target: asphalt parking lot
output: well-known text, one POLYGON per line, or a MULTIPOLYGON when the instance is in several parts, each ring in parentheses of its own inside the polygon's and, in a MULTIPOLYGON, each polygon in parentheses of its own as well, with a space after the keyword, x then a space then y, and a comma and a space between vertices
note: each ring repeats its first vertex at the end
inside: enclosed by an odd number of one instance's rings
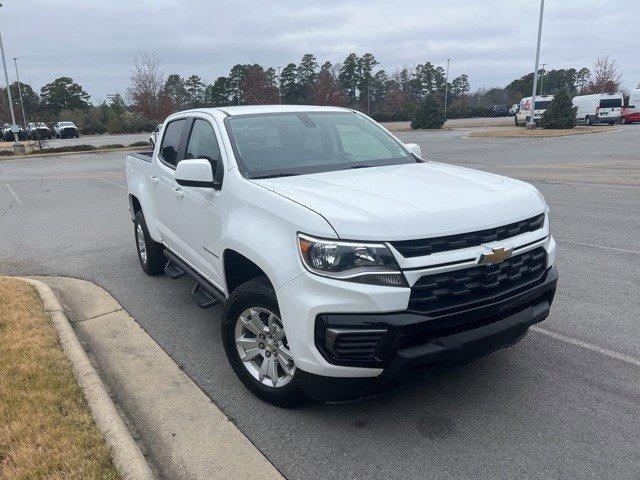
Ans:
MULTIPOLYGON (((551 316, 519 344, 474 363, 430 378, 392 396, 362 403, 341 406, 313 404, 294 410, 282 410, 254 399, 236 379, 225 358, 219 334, 219 309, 201 310, 190 300, 190 281, 146 277, 138 267, 122 174, 123 153, 83 154, 0 161, 0 274, 73 276, 95 282, 107 289, 288 479, 401 478, 638 478, 640 467, 640 203, 640 125, 613 127, 610 132, 545 139, 468 138, 465 130, 400 133, 402 140, 419 143, 428 159, 506 174, 534 183, 546 196, 552 211, 552 230, 558 242, 557 264, 561 277, 551 316)), ((106 143, 132 143, 111 137, 106 143)))

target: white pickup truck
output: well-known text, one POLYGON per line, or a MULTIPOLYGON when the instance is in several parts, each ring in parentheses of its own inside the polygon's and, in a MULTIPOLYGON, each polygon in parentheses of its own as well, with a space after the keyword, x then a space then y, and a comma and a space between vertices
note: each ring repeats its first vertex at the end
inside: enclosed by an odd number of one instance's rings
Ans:
POLYGON ((165 273, 173 278, 188 274, 194 281, 193 298, 203 309, 222 303, 222 340, 231 366, 244 385, 257 396, 276 405, 293 406, 308 397, 324 401, 345 401, 378 395, 436 369, 466 362, 520 341, 531 325, 547 318, 558 280, 554 262, 556 244, 550 232, 548 208, 542 195, 530 184, 500 176, 422 159, 419 145, 405 144, 364 114, 344 108, 300 106, 244 106, 184 111, 168 117, 159 132, 153 153, 127 154, 124 168, 138 255, 143 270, 150 275, 165 273))

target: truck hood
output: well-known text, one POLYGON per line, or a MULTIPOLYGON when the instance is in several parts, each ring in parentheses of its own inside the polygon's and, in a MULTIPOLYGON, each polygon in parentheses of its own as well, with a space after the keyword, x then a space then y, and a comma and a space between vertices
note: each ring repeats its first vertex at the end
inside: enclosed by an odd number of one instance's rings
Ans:
POLYGON ((545 205, 531 185, 505 177, 441 163, 428 162, 412 164, 365 168, 277 178, 255 180, 259 185, 319 213, 329 222, 341 239, 388 241, 441 236, 491 228, 528 218, 544 211, 545 205))

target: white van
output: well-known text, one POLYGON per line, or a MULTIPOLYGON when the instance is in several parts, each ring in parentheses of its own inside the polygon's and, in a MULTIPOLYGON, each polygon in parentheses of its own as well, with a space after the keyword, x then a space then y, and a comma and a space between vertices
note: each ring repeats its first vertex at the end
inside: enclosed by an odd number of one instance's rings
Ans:
MULTIPOLYGON (((515 117, 515 126, 526 125, 529 121, 531 106, 531 97, 525 97, 520 101, 515 117)), ((537 95, 535 98, 534 119, 533 119, 536 124, 538 123, 542 115, 551 104, 554 97, 553 95, 537 95)))
POLYGON ((578 107, 576 115, 577 122, 589 125, 599 122, 606 123, 612 125, 621 120, 623 101, 623 95, 619 93, 613 94, 603 94, 581 95, 573 98, 573 105, 578 107))

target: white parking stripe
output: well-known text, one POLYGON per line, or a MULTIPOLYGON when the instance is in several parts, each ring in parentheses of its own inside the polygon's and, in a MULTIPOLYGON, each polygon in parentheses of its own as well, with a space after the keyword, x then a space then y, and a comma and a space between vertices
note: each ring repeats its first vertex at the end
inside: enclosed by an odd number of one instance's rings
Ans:
POLYGON ((574 203, 562 202, 548 201, 547 203, 551 205, 555 205, 576 206, 581 207, 594 208, 614 210, 623 211, 636 212, 640 212, 640 209, 631 209, 619 207, 615 207, 602 205, 586 204, 574 203))
POLYGON ((577 242, 572 242, 572 241, 556 239, 556 241, 560 243, 565 243, 580 246, 590 247, 603 249, 608 250, 621 252, 625 253, 640 254, 640 251, 619 248, 600 245, 577 242))
POLYGON ((640 358, 638 358, 611 350, 576 339, 560 333, 550 331, 538 326, 532 326, 531 330, 556 340, 576 346, 625 363, 635 366, 640 367, 640 358))
POLYGON ((22 203, 16 192, 15 192, 9 184, 6 184, 6 186, 16 201, 20 206, 22 203))
POLYGON ((126 187, 122 185, 100 177, 98 177, 97 176, 93 178, 103 181, 121 188, 123 189, 127 188, 126 187))

